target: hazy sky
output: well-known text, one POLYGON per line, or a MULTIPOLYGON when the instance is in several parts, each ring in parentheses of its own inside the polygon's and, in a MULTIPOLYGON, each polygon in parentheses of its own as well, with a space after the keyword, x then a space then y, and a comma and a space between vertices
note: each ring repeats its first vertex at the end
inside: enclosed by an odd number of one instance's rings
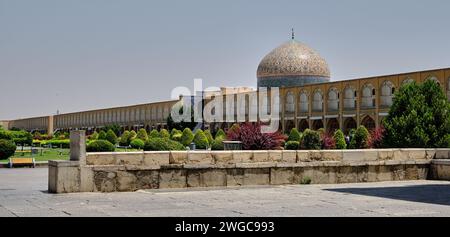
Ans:
POLYGON ((103 0, 66 1, 58 0, 0 0, 0 119, 11 119, 54 114, 59 109, 61 113, 91 109, 136 104, 169 99, 172 88, 182 86, 193 87, 193 78, 203 78, 205 86, 256 86, 256 67, 265 54, 290 38, 290 28, 295 27, 296 38, 318 51, 329 63, 333 80, 338 80, 445 67, 450 67, 450 1, 446 0, 380 0, 372 1, 356 0, 276 1, 188 0, 173 1, 103 0))

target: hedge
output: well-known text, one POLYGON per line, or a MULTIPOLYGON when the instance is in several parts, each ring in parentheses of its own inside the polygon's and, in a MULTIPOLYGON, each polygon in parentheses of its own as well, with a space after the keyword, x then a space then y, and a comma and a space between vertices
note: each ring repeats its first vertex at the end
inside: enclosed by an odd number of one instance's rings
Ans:
POLYGON ((90 142, 87 146, 87 152, 111 152, 115 151, 115 146, 110 142, 106 140, 97 140, 90 142))

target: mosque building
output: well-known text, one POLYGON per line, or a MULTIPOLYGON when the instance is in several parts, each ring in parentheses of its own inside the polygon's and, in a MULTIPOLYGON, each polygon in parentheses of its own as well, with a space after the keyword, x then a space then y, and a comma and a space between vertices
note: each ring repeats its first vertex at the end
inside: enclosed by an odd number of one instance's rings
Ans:
MULTIPOLYGON (((260 63, 257 69, 257 87, 279 87, 280 119, 280 130, 285 132, 295 127, 300 130, 324 128, 328 133, 340 128, 345 132, 360 125, 373 129, 380 125, 383 118, 387 116, 389 109, 392 104, 395 91, 404 84, 414 81, 419 83, 429 79, 438 83, 450 99, 450 68, 414 72, 338 81, 330 81, 331 72, 327 63, 316 51, 295 39, 293 34, 291 40, 282 44, 267 54, 260 63)), ((39 131, 51 134, 56 131, 64 131, 76 129, 84 129, 88 131, 93 131, 108 125, 119 125, 125 130, 144 128, 148 130, 164 128, 172 107, 180 101, 181 99, 120 107, 110 108, 30 118, 26 118, 0 122, 3 127, 24 129, 30 131, 39 131)), ((214 130, 220 127, 225 129, 235 122, 243 121, 228 121, 210 124, 202 124, 203 127, 209 127, 214 130)), ((236 96, 255 92, 248 88, 234 88, 226 96, 236 96)), ((235 105, 225 105, 223 110, 237 110, 243 108, 235 105)), ((250 102, 246 101, 246 106, 251 107, 250 102)), ((244 107, 247 116, 249 110, 244 107)), ((205 101, 211 100, 205 97, 205 101)))

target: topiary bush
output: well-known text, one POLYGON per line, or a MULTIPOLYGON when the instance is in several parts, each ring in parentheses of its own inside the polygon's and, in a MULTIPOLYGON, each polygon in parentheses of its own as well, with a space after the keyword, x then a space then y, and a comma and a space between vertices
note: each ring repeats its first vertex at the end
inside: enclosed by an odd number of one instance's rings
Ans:
POLYGON ((322 144, 321 148, 324 149, 328 150, 330 149, 334 149, 336 148, 336 144, 334 139, 331 135, 327 133, 323 133, 322 135, 321 133, 321 140, 322 144))
POLYGON ((224 150, 224 143, 223 145, 224 138, 220 136, 219 137, 213 140, 211 144, 211 150, 224 150))
POLYGON ((128 131, 124 131, 124 132, 120 138, 119 143, 120 146, 129 146, 130 144, 130 132, 128 131))
POLYGON ((298 150, 300 146, 300 142, 296 141, 287 141, 285 144, 285 150, 298 150))
POLYGON ((106 136, 106 132, 102 130, 102 131, 99 132, 99 135, 97 140, 107 140, 106 136))
POLYGON ((319 132, 308 129, 306 129, 303 134, 301 143, 301 147, 302 149, 313 150, 318 150, 320 149, 322 144, 321 143, 320 136, 319 132))
POLYGON ((295 141, 300 142, 301 138, 301 133, 295 128, 293 128, 293 130, 292 128, 288 137, 287 141, 295 141))
POLYGON ((183 131, 181 138, 181 144, 184 144, 182 145, 187 146, 192 143, 193 139, 194 139, 194 135, 191 130, 192 129, 187 128, 186 127, 183 131))
POLYGON ((111 128, 106 134, 106 140, 108 141, 114 145, 117 143, 117 139, 118 139, 115 133, 111 128))
POLYGON ((269 133, 261 133, 261 123, 253 123, 247 122, 234 129, 229 131, 227 135, 228 138, 234 141, 241 141, 244 150, 274 150, 283 148, 283 142, 287 137, 279 132, 269 133))
POLYGON ((16 150, 16 146, 12 141, 4 139, 0 139, 0 160, 8 159, 9 157, 13 156, 16 150))
POLYGON ((145 142, 142 140, 138 138, 134 139, 134 140, 130 142, 130 146, 135 149, 143 149, 145 145, 145 142))
POLYGON ((195 143, 196 147, 196 149, 207 149, 209 145, 208 139, 207 138, 203 131, 200 129, 198 129, 195 134, 193 141, 195 143))
POLYGON ((174 128, 174 130, 173 128, 170 135, 170 139, 178 142, 181 142, 182 132, 179 130, 174 128))
POLYGON ((170 138, 170 134, 167 129, 161 129, 160 133, 160 137, 163 138, 168 139, 170 138))
POLYGON ((145 143, 144 147, 144 151, 170 151, 185 150, 185 147, 180 143, 169 139, 159 138, 151 138, 145 143))
POLYGON ((147 131, 143 128, 142 128, 138 131, 137 136, 136 138, 141 140, 145 142, 147 139, 148 141, 148 136, 147 131))
POLYGON ((135 139, 136 139, 137 135, 137 133, 133 130, 130 131, 130 137, 129 135, 130 142, 135 139))
MULTIPOLYGON (((370 148, 383 148, 383 142, 385 130, 384 129, 382 125, 371 132, 370 136, 369 145, 370 148)), ((444 147, 449 147, 448 145, 444 147)))
POLYGON ((207 139, 209 144, 211 144, 214 139, 209 129, 208 129, 204 131, 204 133, 207 139))
POLYGON ((226 139, 226 135, 223 129, 219 129, 215 135, 215 139, 220 138, 220 137, 224 139, 226 139))
POLYGON ((150 132, 149 136, 150 140, 152 138, 160 138, 160 133, 155 129, 154 129, 150 132))
POLYGON ((231 140, 232 141, 239 141, 240 139, 241 129, 239 124, 233 124, 231 128, 228 130, 226 135, 227 139, 231 140))
POLYGON ((87 152, 111 152, 115 151, 115 146, 110 142, 106 140, 96 140, 89 143, 86 148, 87 152))
POLYGON ((89 136, 89 139, 94 140, 98 140, 99 134, 95 131, 94 133, 89 136))
POLYGON ((347 147, 347 145, 345 139, 344 132, 343 134, 342 130, 338 129, 339 130, 336 130, 333 137, 335 141, 336 150, 337 149, 346 149, 347 147))
POLYGON ((357 129, 350 142, 350 149, 365 149, 369 148, 369 133, 367 129, 363 126, 362 125, 357 128, 357 129))

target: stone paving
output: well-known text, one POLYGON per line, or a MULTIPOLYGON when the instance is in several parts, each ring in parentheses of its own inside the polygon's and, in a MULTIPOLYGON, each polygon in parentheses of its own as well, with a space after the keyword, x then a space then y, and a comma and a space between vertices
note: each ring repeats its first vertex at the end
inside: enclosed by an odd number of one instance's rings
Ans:
POLYGON ((200 190, 143 190, 131 193, 89 193, 51 194, 47 193, 47 168, 21 169, 0 169, 0 216, 450 216, 450 182, 434 181, 417 181, 326 185, 310 185, 233 188, 200 190))

